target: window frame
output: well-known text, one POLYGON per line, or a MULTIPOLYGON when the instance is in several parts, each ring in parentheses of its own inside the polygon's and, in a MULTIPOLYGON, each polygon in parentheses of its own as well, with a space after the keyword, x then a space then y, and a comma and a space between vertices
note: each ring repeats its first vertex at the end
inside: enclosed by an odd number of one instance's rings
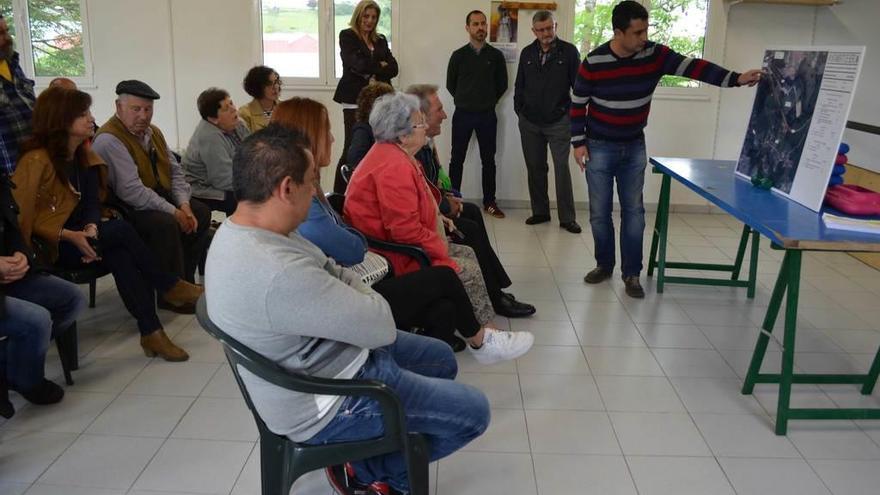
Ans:
MULTIPOLYGON (((20 57, 19 63, 27 76, 35 81, 35 87, 46 87, 55 77, 68 77, 59 75, 47 76, 37 76, 33 54, 32 39, 29 8, 27 0, 11 0, 15 31, 15 45, 20 57)), ((81 89, 92 89, 96 87, 94 81, 94 68, 91 47, 89 14, 87 0, 79 0, 80 7, 85 74, 81 76, 69 77, 81 89)))
MULTIPOLYGON (((317 9, 319 16, 318 30, 319 42, 319 77, 295 77, 281 75, 282 88, 286 90, 317 91, 334 91, 340 78, 335 76, 335 59, 338 49, 338 40, 334 28, 334 0, 317 0, 318 4, 317 9)), ((400 0, 391 0, 392 17, 391 22, 391 38, 394 42, 395 47, 401 46, 399 39, 400 26, 398 13, 400 6, 400 0)), ((263 42, 263 15, 262 0, 256 0, 257 12, 259 59, 262 64, 265 60, 263 42)))

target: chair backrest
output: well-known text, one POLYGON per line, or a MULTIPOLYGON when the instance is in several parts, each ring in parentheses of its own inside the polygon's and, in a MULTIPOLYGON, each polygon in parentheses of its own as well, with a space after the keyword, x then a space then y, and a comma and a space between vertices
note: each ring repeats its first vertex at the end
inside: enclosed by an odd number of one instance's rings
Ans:
POLYGON ((346 184, 348 184, 350 180, 352 172, 352 168, 349 164, 344 164, 340 166, 340 174, 346 184))

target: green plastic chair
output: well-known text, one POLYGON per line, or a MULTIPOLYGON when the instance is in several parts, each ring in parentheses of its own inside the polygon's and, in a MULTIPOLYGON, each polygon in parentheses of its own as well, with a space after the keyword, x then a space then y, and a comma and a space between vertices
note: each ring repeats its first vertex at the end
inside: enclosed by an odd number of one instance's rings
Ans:
POLYGON ((262 495, 288 494, 294 482, 308 472, 327 467, 399 451, 404 453, 408 469, 411 495, 427 495, 429 490, 428 465, 429 461, 427 443, 421 434, 407 432, 404 410, 394 391, 383 383, 373 380, 354 380, 318 378, 291 372, 242 344, 219 329, 208 317, 205 295, 197 302, 196 313, 198 321, 207 332, 222 343, 227 359, 244 398, 255 419, 260 435, 262 495), (255 408, 239 373, 239 366, 274 385, 300 393, 343 396, 365 396, 377 400, 383 413, 384 433, 381 437, 366 440, 318 445, 297 443, 285 436, 275 434, 267 427, 255 408))

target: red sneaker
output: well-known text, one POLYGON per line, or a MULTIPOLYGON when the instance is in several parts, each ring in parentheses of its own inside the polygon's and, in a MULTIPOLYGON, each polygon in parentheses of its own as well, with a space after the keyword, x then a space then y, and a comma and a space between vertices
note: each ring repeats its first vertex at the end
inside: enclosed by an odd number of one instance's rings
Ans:
POLYGON ((401 495, 401 492, 394 489, 385 482, 375 481, 369 484, 364 484, 356 479, 353 466, 348 462, 343 465, 328 466, 325 470, 328 480, 336 492, 340 495, 401 495))
POLYGON ((499 208, 495 202, 493 202, 484 206, 484 211, 485 211, 492 216, 496 218, 502 219, 506 216, 504 212, 499 208))

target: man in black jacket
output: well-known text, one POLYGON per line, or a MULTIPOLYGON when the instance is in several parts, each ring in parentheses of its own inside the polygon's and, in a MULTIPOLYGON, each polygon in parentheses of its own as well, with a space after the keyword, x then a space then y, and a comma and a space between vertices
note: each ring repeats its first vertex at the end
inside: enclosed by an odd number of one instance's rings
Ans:
POLYGON ((49 342, 51 337, 69 329, 86 304, 85 297, 75 285, 53 276, 33 273, 32 266, 34 260, 21 235, 18 223, 18 210, 10 190, 14 186, 7 174, 0 172, 0 337, 6 337, 0 343, 0 416, 9 418, 15 411, 8 400, 7 387, 17 391, 26 399, 35 404, 51 404, 60 401, 64 394, 63 388, 44 378, 44 364, 49 342))
POLYGON ((526 220, 526 224, 533 225, 551 221, 547 177, 548 173, 547 148, 549 144, 553 159, 559 222, 561 227, 572 233, 581 233, 581 227, 577 225, 569 166, 570 126, 569 118, 570 94, 580 63, 579 52, 575 46, 558 38, 556 34, 556 23, 552 13, 546 10, 535 12, 532 21, 532 30, 536 37, 536 41, 522 49, 515 82, 514 107, 519 119, 522 147, 527 169, 532 215, 526 220))

